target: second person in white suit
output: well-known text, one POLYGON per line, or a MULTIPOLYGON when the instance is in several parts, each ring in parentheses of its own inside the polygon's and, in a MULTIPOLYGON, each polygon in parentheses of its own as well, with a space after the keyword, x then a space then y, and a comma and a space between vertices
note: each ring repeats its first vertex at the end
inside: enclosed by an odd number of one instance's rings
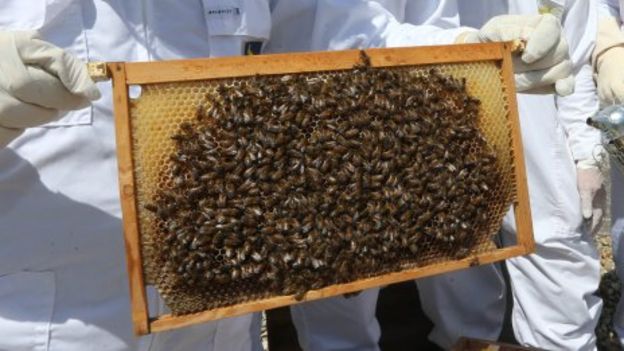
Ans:
MULTIPOLYGON (((457 41, 472 42, 514 39, 518 37, 532 41, 516 64, 516 84, 519 91, 529 91, 541 84, 541 91, 552 84, 558 94, 570 96, 518 94, 519 108, 527 168, 534 231, 537 246, 535 254, 507 260, 507 268, 510 274, 512 296, 507 296, 500 265, 490 265, 418 281, 423 306, 436 325, 430 338, 446 349, 461 335, 497 339, 501 331, 507 299, 513 299, 512 321, 516 337, 521 344, 556 350, 591 350, 595 348, 594 330, 602 304, 594 294, 599 283, 599 260, 590 237, 590 222, 584 219, 582 208, 597 210, 591 197, 602 184, 585 180, 587 173, 592 180, 598 171, 594 157, 595 146, 600 142, 598 133, 585 125, 585 119, 596 111, 598 106, 588 63, 596 32, 596 7, 593 1, 550 2, 553 15, 538 17, 540 3, 530 1, 456 1, 415 2, 400 0, 356 1, 321 0, 324 4, 316 13, 317 23, 312 41, 314 49, 339 49, 396 46, 447 44, 457 41), (554 41, 562 27, 564 41, 554 41), (519 15, 515 17, 496 17, 509 14, 519 15), (576 74, 576 83, 571 77, 576 74), (441 31, 437 27, 448 28, 441 31)), ((513 240, 513 220, 507 217, 502 240, 513 240)))

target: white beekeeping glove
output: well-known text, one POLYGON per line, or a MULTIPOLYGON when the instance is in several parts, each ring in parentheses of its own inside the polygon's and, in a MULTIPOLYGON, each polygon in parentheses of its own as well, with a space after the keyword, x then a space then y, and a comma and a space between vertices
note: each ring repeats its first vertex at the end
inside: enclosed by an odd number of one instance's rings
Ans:
POLYGON ((606 105, 624 103, 624 35, 621 31, 616 18, 612 17, 606 17, 599 22, 596 46, 592 59, 597 75, 596 80, 599 97, 602 103, 606 105))
POLYGON ((97 88, 89 76, 85 64, 67 52, 38 38, 37 32, 32 31, 22 32, 0 32, 0 102, 0 146, 5 146, 11 140, 19 135, 25 128, 37 126, 54 120, 60 116, 62 111, 79 109, 88 106, 90 102, 99 98, 100 94, 97 88))
POLYGON ((591 159, 581 160, 577 162, 577 185, 579 192, 581 202, 583 218, 589 222, 591 232, 594 233, 599 229, 606 206, 606 195, 604 187, 604 178, 595 160, 591 159))
POLYGON ((555 91, 561 96, 570 95, 574 90, 574 80, 567 42, 563 36, 560 21, 554 16, 550 14, 543 15, 503 15, 492 18, 479 30, 465 32, 459 35, 456 42, 471 43, 478 43, 521 40, 526 42, 526 46, 520 56, 514 58, 515 83, 518 92, 546 92, 554 86, 555 91))

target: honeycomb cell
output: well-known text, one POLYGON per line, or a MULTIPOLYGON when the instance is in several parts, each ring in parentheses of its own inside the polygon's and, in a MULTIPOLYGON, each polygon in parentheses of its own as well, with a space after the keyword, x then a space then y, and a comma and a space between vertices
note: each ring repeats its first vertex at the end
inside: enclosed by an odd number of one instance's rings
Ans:
MULTIPOLYGON (((170 137, 178 132, 182 123, 194 121, 199 105, 203 105, 206 110, 216 103, 220 103, 216 89, 219 84, 244 89, 246 80, 263 78, 250 77, 246 78, 142 85, 142 95, 131 102, 131 120, 139 221, 142 243, 143 266, 147 282, 156 285, 169 307, 177 314, 209 309, 273 296, 268 282, 253 283, 242 281, 229 285, 227 289, 217 285, 210 287, 202 296, 189 294, 175 288, 183 277, 162 273, 175 270, 170 265, 161 263, 155 253, 158 233, 166 229, 159 226, 151 213, 145 209, 145 205, 153 202, 159 189, 171 188, 174 182, 170 170, 171 164, 170 157, 176 153, 176 144, 170 137)), ((496 200, 491 202, 485 214, 490 218, 488 226, 473 233, 475 244, 468 254, 478 254, 496 250, 490 239, 499 230, 500 222, 513 198, 515 184, 511 144, 509 110, 499 69, 495 63, 490 61, 458 64, 449 64, 391 68, 393 70, 405 70, 416 76, 426 76, 433 67, 443 75, 466 80, 466 91, 480 101, 478 126, 489 148, 496 153, 496 164, 500 174, 500 180, 494 189, 490 189, 496 200)), ((402 270, 455 259, 456 253, 446 251, 432 240, 420 242, 417 260, 413 255, 403 254, 395 258, 402 270)), ((350 74, 344 71, 328 71, 305 74, 312 89, 319 83, 332 77, 350 74)), ((392 272, 391 268, 384 267, 377 271, 358 272, 357 278, 373 277, 392 272)), ((318 137, 316 130, 323 124, 318 121, 312 121, 310 129, 305 136, 310 139, 318 137)), ((478 142, 472 142, 469 153, 480 153, 482 148, 478 142)), ((214 259, 220 262, 226 262, 225 252, 217 252, 214 259)), ((440 226, 445 223, 444 218, 436 218, 432 221, 440 226)), ((219 145, 219 140, 213 140, 219 152, 226 148, 219 145)), ((433 231, 435 226, 425 228, 433 231)))

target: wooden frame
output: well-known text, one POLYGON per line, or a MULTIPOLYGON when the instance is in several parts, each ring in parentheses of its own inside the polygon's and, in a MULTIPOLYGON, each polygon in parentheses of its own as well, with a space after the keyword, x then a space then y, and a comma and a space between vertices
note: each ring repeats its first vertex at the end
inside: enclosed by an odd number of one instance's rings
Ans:
POLYGON ((526 347, 504 343, 501 343, 483 340, 461 337, 457 343, 452 347, 451 351, 544 351, 546 350, 529 347, 526 347))
MULTIPOLYGON (((278 74, 350 69, 359 58, 359 50, 350 51, 265 55, 259 56, 153 62, 147 63, 109 63, 108 68, 113 79, 113 90, 119 170, 119 180, 133 320, 135 333, 139 335, 187 326, 194 324, 298 303, 293 296, 279 296, 182 316, 163 315, 150 319, 145 289, 135 194, 128 89, 130 85, 201 80, 250 76, 258 74, 278 74)), ((523 153, 517 109, 511 55, 512 43, 490 43, 431 47, 366 50, 374 67, 454 63, 481 61, 495 61, 500 64, 503 82, 509 88, 505 93, 510 112, 517 187, 514 206, 517 230, 517 245, 498 249, 493 252, 478 254, 464 259, 446 262, 384 275, 380 277, 364 279, 345 284, 335 285, 307 292, 304 302, 427 276, 494 262, 533 252, 534 246, 523 153)))

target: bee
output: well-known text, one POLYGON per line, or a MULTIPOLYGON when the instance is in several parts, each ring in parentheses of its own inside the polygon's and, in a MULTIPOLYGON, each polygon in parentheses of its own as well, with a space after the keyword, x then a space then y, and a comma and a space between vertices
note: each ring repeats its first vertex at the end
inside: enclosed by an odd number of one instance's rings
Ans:
POLYGON ((223 285, 228 283, 231 281, 230 276, 229 276, 225 274, 219 274, 215 276, 214 281, 218 284, 219 284, 223 285))
POLYGON ((303 301, 307 292, 305 289, 299 289, 293 296, 296 301, 303 301))
POLYGON ((228 247, 237 247, 242 244, 242 242, 240 238, 238 236, 234 235, 230 235, 224 240, 223 244, 228 247))
POLYGON ((252 260, 259 263, 263 261, 263 258, 261 254, 257 252, 253 252, 251 255, 252 260))
POLYGON ((158 207, 157 205, 151 204, 146 204, 145 203, 144 208, 151 212, 157 213, 159 208, 158 207))

